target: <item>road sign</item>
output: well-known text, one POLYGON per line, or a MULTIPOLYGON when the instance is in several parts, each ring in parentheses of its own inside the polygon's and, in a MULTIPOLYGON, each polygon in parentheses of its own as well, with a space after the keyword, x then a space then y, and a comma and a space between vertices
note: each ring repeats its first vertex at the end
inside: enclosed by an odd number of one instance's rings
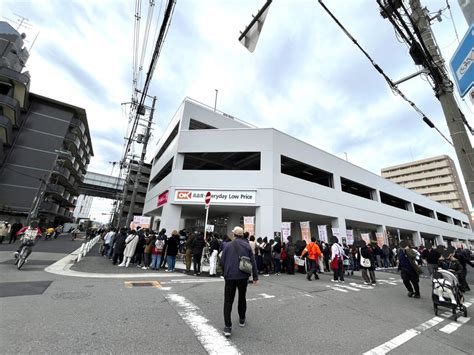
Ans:
POLYGON ((205 197, 205 201, 206 207, 209 206, 211 199, 211 192, 207 192, 205 197))
POLYGON ((450 67, 461 97, 464 97, 474 85, 474 24, 471 24, 466 34, 459 45, 450 62, 450 67))

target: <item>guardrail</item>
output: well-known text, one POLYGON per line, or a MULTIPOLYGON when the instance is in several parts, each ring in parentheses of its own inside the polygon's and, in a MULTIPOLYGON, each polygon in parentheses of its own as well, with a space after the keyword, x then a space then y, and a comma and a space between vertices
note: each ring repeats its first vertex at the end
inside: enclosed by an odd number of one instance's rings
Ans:
POLYGON ((80 262, 82 258, 86 256, 87 254, 92 248, 99 240, 100 236, 97 236, 93 238, 93 239, 86 242, 82 243, 80 250, 77 256, 76 263, 80 262))

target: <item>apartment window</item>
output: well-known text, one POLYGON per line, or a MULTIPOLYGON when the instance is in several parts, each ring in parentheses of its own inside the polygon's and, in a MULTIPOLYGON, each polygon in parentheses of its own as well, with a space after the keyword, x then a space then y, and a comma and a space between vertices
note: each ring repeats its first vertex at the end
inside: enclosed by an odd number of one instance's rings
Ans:
POLYGON ((6 82, 0 81, 0 95, 10 96, 9 95, 11 91, 12 87, 12 85, 10 83, 6 82))
POLYGON ((179 126, 179 122, 178 122, 171 133, 168 137, 163 145, 156 155, 154 159, 154 163, 152 164, 156 164, 156 163, 169 146, 177 135, 178 134, 179 126))
POLYGON ((183 170, 260 170, 261 160, 260 152, 207 152, 205 153, 184 153, 184 159, 183 170))
POLYGON ((319 184, 328 187, 333 188, 333 174, 310 165, 301 162, 282 155, 281 158, 281 173, 288 175, 311 182, 319 184))
POLYGON ((365 185, 360 184, 351 180, 341 177, 341 185, 342 191, 351 194, 364 198, 368 199, 373 200, 373 195, 375 192, 375 190, 365 185))
POLYGON ((432 218, 434 218, 434 212, 431 210, 422 206, 415 204, 414 205, 414 210, 416 214, 423 215, 432 218))
POLYGON ((407 210, 407 206, 408 202, 404 200, 381 191, 380 193, 381 201, 384 204, 392 206, 400 209, 407 210))
POLYGON ((462 224, 460 220, 453 218, 453 220, 454 224, 458 226, 462 226, 462 224))
POLYGON ((212 129, 216 129, 216 127, 214 127, 205 123, 192 119, 190 119, 189 130, 195 130, 212 129))
POLYGON ((438 220, 442 221, 446 223, 449 223, 449 218, 448 216, 441 213, 437 212, 437 216, 438 220))
POLYGON ((150 189, 157 185, 160 182, 170 173, 171 173, 172 169, 173 162, 173 158, 171 158, 168 162, 158 173, 154 178, 150 181, 149 188, 150 189))

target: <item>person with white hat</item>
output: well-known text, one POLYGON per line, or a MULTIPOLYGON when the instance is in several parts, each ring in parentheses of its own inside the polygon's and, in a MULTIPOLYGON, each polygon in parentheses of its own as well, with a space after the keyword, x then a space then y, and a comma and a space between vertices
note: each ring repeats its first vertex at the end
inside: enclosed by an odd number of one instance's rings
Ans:
POLYGON ((249 275, 253 274, 253 285, 258 285, 258 273, 256 265, 255 258, 248 241, 243 239, 244 232, 241 227, 235 227, 232 231, 235 237, 233 241, 228 243, 223 250, 221 258, 225 282, 224 299, 224 324, 225 322, 224 335, 230 338, 232 326, 231 318, 232 306, 237 288, 239 292, 238 302, 239 326, 244 327, 246 323, 246 294, 249 275), (242 271, 242 261, 250 261, 251 265, 251 272, 249 267, 248 272, 242 271))

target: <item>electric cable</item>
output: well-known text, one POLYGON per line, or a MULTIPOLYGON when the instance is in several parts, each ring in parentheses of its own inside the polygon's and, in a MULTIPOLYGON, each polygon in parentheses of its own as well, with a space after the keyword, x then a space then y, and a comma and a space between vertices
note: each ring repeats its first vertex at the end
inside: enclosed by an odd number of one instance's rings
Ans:
POLYGON ((449 10, 450 16, 453 26, 456 36, 458 43, 460 43, 460 41, 457 30, 454 20, 453 16, 452 15, 451 8, 449 2, 449 0, 446 0, 447 8, 449 10))
POLYGON ((415 103, 408 99, 403 93, 393 82, 385 73, 382 69, 362 47, 335 16, 326 6, 322 0, 318 0, 319 3, 328 14, 336 23, 346 35, 359 49, 366 57, 370 62, 375 69, 386 81, 391 89, 403 98, 407 102, 411 105, 413 109, 421 116, 423 120, 430 128, 434 128, 452 147, 453 144, 432 122, 424 113, 422 110, 417 107, 415 103))

